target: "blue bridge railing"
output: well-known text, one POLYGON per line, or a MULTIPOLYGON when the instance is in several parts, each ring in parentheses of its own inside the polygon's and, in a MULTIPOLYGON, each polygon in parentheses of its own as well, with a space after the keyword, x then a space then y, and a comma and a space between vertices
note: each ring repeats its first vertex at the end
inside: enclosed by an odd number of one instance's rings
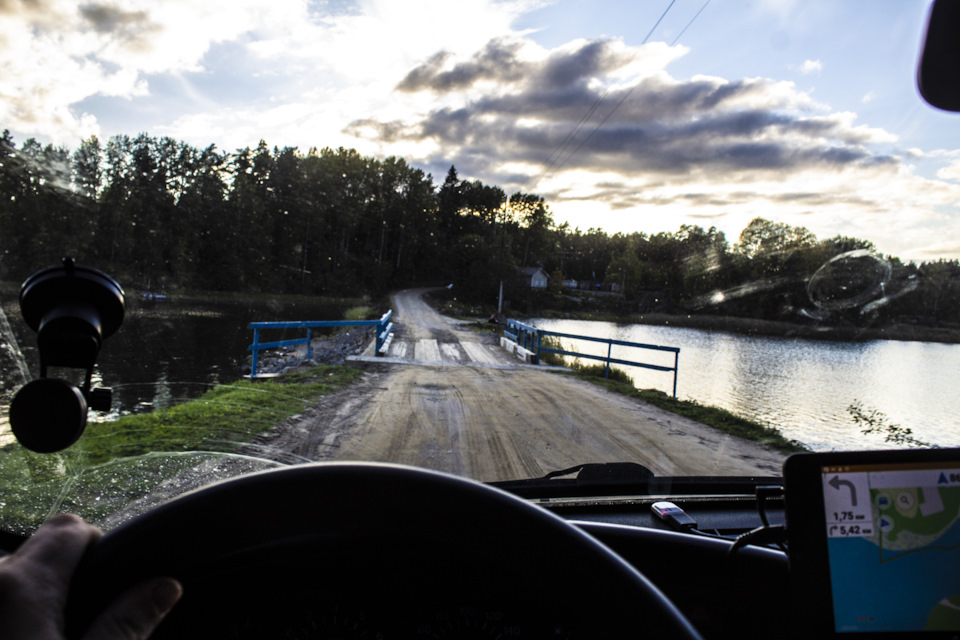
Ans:
POLYGON ((315 328, 348 327, 376 327, 375 342, 375 355, 380 356, 385 351, 384 347, 393 329, 393 323, 389 321, 392 315, 392 310, 388 310, 379 320, 350 321, 352 320, 334 321, 255 322, 248 326, 254 331, 253 344, 247 348, 252 354, 250 379, 257 378, 258 354, 260 350, 302 345, 307 345, 306 359, 312 359, 311 339, 312 340, 311 330, 315 328), (260 342, 260 331, 275 329, 306 329, 306 337, 268 342, 260 342))
POLYGON ((677 397, 677 379, 680 348, 656 345, 542 330, 530 325, 514 320, 508 320, 504 335, 534 354, 533 359, 535 363, 539 363, 540 353, 549 353, 573 356, 579 358, 598 360, 605 363, 605 377, 609 377, 610 364, 617 364, 673 373, 673 396, 677 397), (674 353, 674 362, 673 367, 625 360, 611 357, 613 345, 674 353), (606 344, 608 347, 606 356, 581 353, 542 345, 541 340, 543 336, 548 336, 606 344))

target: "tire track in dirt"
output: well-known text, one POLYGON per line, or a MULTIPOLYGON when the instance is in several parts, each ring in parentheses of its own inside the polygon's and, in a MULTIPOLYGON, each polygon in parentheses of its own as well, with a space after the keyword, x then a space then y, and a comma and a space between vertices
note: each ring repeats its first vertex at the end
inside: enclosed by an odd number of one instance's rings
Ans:
MULTIPOLYGON (((394 462, 446 471, 486 481, 531 477, 585 462, 632 461, 645 465, 659 475, 780 475, 783 455, 766 448, 564 374, 529 368, 494 369, 463 365, 429 367, 357 363, 368 372, 358 384, 327 397, 298 420, 280 426, 266 437, 272 447, 319 460, 366 460, 394 462)), ((394 299, 404 334, 412 339, 437 339, 479 342, 485 337, 463 330, 425 305, 420 290, 401 292, 394 299)), ((504 354, 503 363, 516 362, 504 354)))

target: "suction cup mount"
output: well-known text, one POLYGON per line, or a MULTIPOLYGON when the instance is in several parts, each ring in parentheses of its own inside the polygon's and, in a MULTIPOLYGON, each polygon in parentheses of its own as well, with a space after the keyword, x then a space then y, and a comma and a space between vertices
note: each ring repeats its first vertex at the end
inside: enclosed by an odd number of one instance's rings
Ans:
POLYGON ((88 407, 100 411, 109 411, 112 401, 112 391, 107 388, 91 389, 92 374, 103 340, 118 330, 124 318, 124 292, 115 280, 99 270, 76 265, 72 258, 64 258, 62 265, 44 269, 33 274, 21 285, 20 300, 21 312, 28 326, 36 332, 40 359, 40 378, 29 383, 19 390, 10 407, 10 422, 13 433, 23 445, 32 450, 47 453, 61 450, 76 442, 85 428, 88 407), (46 377, 49 367, 77 368, 86 371, 82 390, 65 381, 46 377))

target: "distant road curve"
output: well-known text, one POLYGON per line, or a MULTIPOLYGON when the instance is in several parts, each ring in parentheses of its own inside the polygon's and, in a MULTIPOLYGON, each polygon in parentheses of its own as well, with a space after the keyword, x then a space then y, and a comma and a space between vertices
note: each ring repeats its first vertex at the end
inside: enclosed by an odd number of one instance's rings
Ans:
POLYGON ((492 336, 461 328, 457 321, 437 313, 423 301, 424 289, 399 291, 393 298, 397 334, 390 352, 404 344, 407 354, 424 340, 438 347, 420 350, 432 359, 422 366, 417 358, 385 358, 391 364, 360 364, 368 370, 362 382, 327 397, 296 420, 277 427, 268 445, 315 460, 364 460, 402 463, 444 471, 484 481, 527 478, 586 462, 631 461, 646 465, 658 475, 780 475, 783 455, 756 444, 560 373, 513 365, 519 362, 499 349, 492 336), (503 367, 477 361, 484 356, 503 367))

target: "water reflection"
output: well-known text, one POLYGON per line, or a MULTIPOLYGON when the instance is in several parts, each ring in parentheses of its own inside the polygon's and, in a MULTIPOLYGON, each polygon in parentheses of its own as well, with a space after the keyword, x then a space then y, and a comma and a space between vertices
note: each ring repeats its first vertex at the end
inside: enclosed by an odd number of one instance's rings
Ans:
MULTIPOLYGON (((84 439, 87 444, 109 446, 113 440, 103 422, 114 420, 121 414, 167 407, 201 395, 215 384, 239 378, 253 332, 246 327, 251 321, 342 319, 344 308, 302 301, 285 303, 182 300, 163 303, 130 299, 125 322, 118 333, 105 341, 92 377, 93 385, 114 388, 113 408, 107 415, 91 411, 84 439)), ((0 521, 5 529, 27 534, 55 511, 72 511, 107 529, 176 495, 217 480, 304 460, 261 443, 241 446, 234 431, 228 428, 220 437, 209 437, 203 446, 239 449, 244 455, 203 452, 156 451, 138 456, 125 456, 104 464, 95 464, 87 449, 73 448, 51 455, 35 454, 16 445, 3 449, 4 494, 0 498, 0 521)), ((7 422, 7 403, 19 387, 38 374, 39 360, 35 334, 22 322, 16 295, 0 291, 0 304, 10 327, 0 331, 0 345, 21 345, 23 352, 18 358, 0 359, 0 378, 9 386, 9 397, 0 397, 0 447, 13 441, 7 422)), ((179 424, 171 433, 170 449, 177 449, 176 439, 188 429, 179 424)), ((302 337, 278 333, 270 338, 302 337)), ((72 370, 57 371, 56 376, 72 374, 72 370)), ((110 454, 124 455, 125 451, 111 449, 110 454)), ((1 353, 13 353, 12 347, 0 349, 1 353)))
MULTIPOLYGON (((316 303, 306 299, 286 302, 270 301, 230 301, 180 298, 167 301, 151 301, 129 296, 124 324, 115 335, 104 341, 94 373, 94 385, 114 388, 113 410, 107 415, 90 412, 89 421, 96 422, 114 419, 121 414, 165 408, 200 395, 213 385, 240 377, 253 332, 247 328, 250 322, 261 321, 338 319, 343 317, 344 307, 316 303)), ((0 310, 9 321, 6 330, 0 318, 0 416, 0 446, 11 436, 6 421, 8 403, 17 389, 38 374, 39 358, 36 348, 36 336, 22 321, 16 291, 0 291, 0 310), (16 344, 18 357, 5 357, 13 352, 16 344)), ((299 337, 278 332, 270 338, 299 337)))
MULTIPOLYGON (((734 412, 781 428, 785 436, 798 440, 815 449, 857 449, 889 446, 880 435, 864 436, 858 430, 846 409, 858 399, 866 408, 882 410, 893 423, 911 428, 918 439, 946 446, 955 446, 960 432, 950 400, 955 392, 953 379, 960 368, 960 346, 934 343, 887 341, 848 343, 768 337, 752 337, 716 331, 578 321, 536 319, 533 324, 547 330, 680 347, 678 396, 729 409, 734 412)), ((672 374, 624 366, 637 387, 671 391, 672 374)), ((614 347, 613 356, 671 366, 672 355, 614 347)), ((605 355, 607 346, 581 342, 575 346, 582 353, 605 355)))

